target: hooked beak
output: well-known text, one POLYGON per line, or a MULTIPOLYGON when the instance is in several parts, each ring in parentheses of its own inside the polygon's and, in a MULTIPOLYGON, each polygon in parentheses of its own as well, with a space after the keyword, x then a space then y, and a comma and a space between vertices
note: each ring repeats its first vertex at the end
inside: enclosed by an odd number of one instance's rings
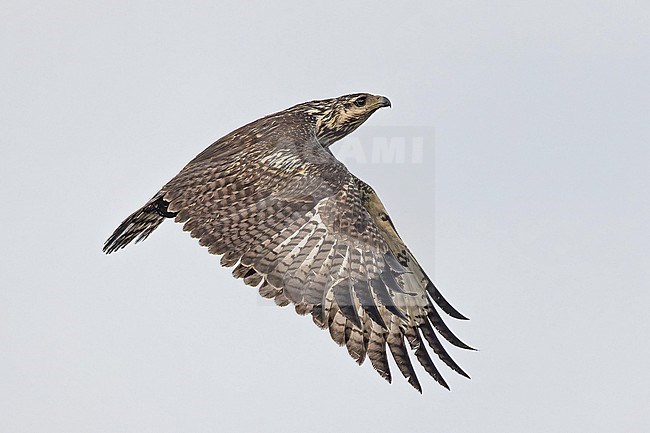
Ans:
POLYGON ((391 107, 391 101, 387 98, 383 96, 380 96, 377 102, 377 104, 381 107, 391 107))

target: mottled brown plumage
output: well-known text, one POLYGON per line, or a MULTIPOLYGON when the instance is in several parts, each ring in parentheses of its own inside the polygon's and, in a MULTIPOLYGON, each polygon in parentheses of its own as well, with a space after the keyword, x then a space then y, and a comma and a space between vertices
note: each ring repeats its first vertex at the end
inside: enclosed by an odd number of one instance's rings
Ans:
POLYGON ((359 365, 367 358, 383 378, 391 381, 386 349, 392 354, 400 371, 412 386, 421 391, 407 348, 412 350, 417 360, 438 383, 449 388, 429 356, 424 341, 443 362, 461 375, 468 376, 450 357, 438 339, 436 332, 457 347, 472 349, 457 338, 443 322, 433 303, 453 318, 464 319, 441 295, 400 238, 384 207, 372 188, 353 175, 333 156, 328 147, 354 130, 379 108, 391 105, 387 98, 366 94, 353 94, 337 98, 303 103, 255 121, 234 131, 212 144, 189 163, 141 208, 128 217, 104 244, 104 252, 110 253, 147 237, 166 219, 173 218, 213 254, 221 255, 222 266, 234 266, 233 275, 258 288, 260 294, 282 306, 292 303, 300 315, 310 314, 319 327, 328 329, 333 340, 346 348, 359 365))

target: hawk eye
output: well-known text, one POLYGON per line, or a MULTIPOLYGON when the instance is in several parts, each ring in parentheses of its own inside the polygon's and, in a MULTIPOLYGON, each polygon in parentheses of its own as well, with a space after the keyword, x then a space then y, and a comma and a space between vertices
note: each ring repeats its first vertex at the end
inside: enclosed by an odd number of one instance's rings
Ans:
POLYGON ((361 96, 354 101, 354 102, 356 106, 361 107, 365 105, 366 101, 366 96, 361 96))

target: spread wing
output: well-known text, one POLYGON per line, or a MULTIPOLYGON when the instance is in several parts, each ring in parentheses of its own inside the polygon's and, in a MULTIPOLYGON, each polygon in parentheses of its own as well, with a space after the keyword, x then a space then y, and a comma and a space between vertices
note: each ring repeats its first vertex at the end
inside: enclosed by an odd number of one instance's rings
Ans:
POLYGON ((267 122, 263 128, 249 127, 246 134, 236 131, 229 138, 218 141, 191 162, 148 203, 124 222, 107 242, 104 250, 111 252, 134 240, 144 239, 167 217, 172 216, 211 253, 221 255, 221 265, 234 266, 233 275, 258 288, 260 294, 283 306, 292 303, 299 314, 310 314, 317 325, 328 330, 335 343, 346 346, 350 355, 360 364, 367 358, 383 378, 391 380, 386 349, 392 354, 400 371, 413 387, 421 391, 407 348, 413 351, 416 358, 436 381, 448 388, 426 349, 424 341, 443 362, 461 375, 468 376, 451 358, 440 343, 437 333, 454 345, 468 349, 444 324, 433 303, 454 318, 465 319, 445 301, 398 236, 383 206, 372 189, 354 176, 307 131, 282 125, 272 119, 260 119, 267 122))

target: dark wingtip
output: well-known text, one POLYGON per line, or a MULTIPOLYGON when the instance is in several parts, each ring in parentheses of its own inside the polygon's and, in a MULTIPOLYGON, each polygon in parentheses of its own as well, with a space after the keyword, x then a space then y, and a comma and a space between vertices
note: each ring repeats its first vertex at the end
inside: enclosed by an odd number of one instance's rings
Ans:
POLYGON ((468 345, 461 341, 462 344, 458 345, 454 344, 454 346, 455 346, 462 349, 470 351, 478 351, 478 349, 468 345))
POLYGON ((380 371, 375 368, 375 371, 384 379, 390 384, 392 383, 392 376, 389 370, 386 372, 380 371))
POLYGON ((468 350, 476 350, 459 339, 448 327, 444 322, 438 313, 435 308, 431 308, 427 315, 427 316, 431 323, 436 329, 448 342, 457 347, 468 350))
POLYGON ((413 375, 408 379, 408 383, 414 388, 421 394, 422 394, 422 389, 420 384, 417 378, 413 375))
POLYGON ((469 320, 469 318, 462 314, 457 310, 445 299, 437 288, 429 278, 429 282, 426 286, 426 290, 432 298, 437 305, 447 314, 452 317, 459 320, 469 320))

